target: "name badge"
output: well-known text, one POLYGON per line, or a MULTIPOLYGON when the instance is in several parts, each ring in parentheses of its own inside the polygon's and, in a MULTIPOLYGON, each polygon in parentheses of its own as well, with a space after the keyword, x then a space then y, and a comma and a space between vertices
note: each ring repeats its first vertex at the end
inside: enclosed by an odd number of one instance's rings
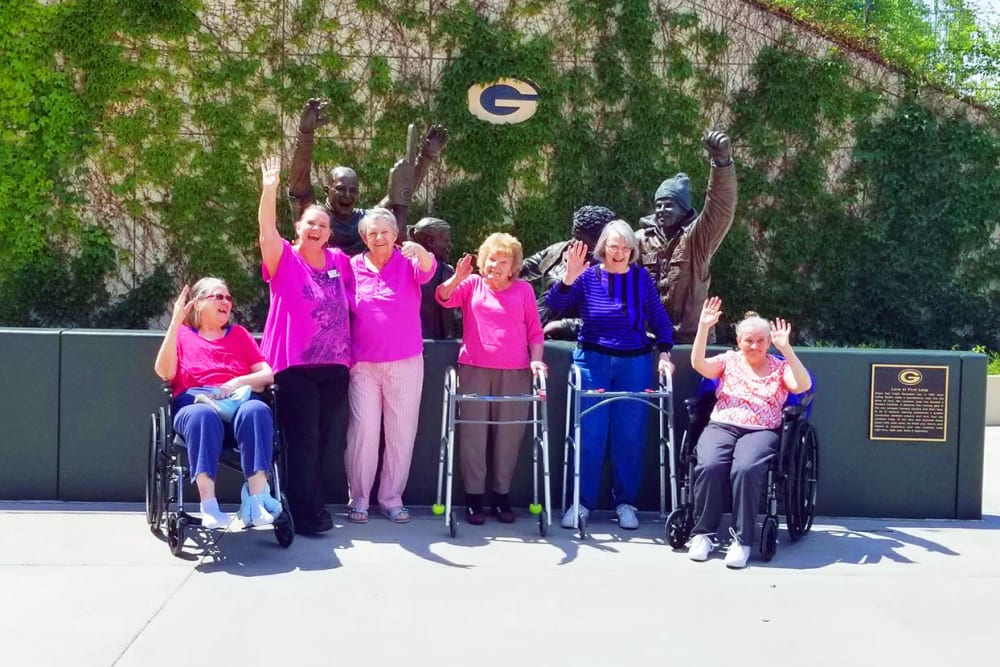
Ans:
POLYGON ((339 271, 335 269, 332 269, 327 272, 328 277, 332 279, 336 279, 340 277, 339 271))

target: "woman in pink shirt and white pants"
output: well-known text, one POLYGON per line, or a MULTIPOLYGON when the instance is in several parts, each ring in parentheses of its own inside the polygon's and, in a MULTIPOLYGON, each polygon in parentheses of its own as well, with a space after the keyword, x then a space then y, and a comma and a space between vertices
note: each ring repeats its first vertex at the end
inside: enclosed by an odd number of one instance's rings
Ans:
MULTIPOLYGON (((454 275, 436 289, 436 299, 447 308, 462 307, 463 337, 458 359, 458 380, 461 393, 499 396, 506 395, 530 394, 532 374, 547 372, 543 357, 543 334, 534 293, 529 283, 515 278, 521 271, 523 252, 520 242, 510 234, 494 233, 483 242, 477 255, 481 275, 472 275, 472 256, 466 255, 458 262, 454 275)), ((487 424, 463 424, 459 425, 460 467, 466 494, 467 519, 470 524, 481 525, 485 520, 483 501, 486 483, 487 424)), ((510 484, 526 424, 493 424, 494 464, 492 512, 501 522, 510 523, 516 520, 509 499, 510 484)), ((528 417, 528 402, 464 402, 460 408, 460 419, 478 421, 525 421, 528 417)))
POLYGON ((359 222, 358 231, 368 250, 350 259, 355 281, 355 298, 353 303, 352 342, 353 359, 349 388, 350 412, 345 459, 349 488, 349 522, 367 523, 371 491, 378 464, 380 426, 384 421, 385 449, 377 499, 383 514, 396 523, 407 523, 410 516, 401 499, 407 482, 418 421, 423 377, 423 343, 420 316, 421 286, 433 277, 436 267, 435 258, 416 242, 404 242, 401 249, 396 247, 397 225, 394 215, 385 208, 373 208, 359 222))

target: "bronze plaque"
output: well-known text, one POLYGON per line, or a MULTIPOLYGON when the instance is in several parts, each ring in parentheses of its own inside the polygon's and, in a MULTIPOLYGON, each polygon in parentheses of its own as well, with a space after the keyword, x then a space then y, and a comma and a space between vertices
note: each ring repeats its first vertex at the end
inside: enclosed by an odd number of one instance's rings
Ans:
POLYGON ((947 427, 949 366, 921 366, 890 364, 872 364, 870 408, 870 439, 903 441, 942 442, 946 440, 947 427))

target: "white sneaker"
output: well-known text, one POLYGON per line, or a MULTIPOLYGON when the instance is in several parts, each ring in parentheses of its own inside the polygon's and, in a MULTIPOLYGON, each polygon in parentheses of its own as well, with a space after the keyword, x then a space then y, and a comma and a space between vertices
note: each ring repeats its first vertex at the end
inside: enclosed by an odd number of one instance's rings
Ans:
POLYGON ((616 507, 616 513, 618 517, 620 527, 629 530, 634 530, 638 528, 639 524, 636 512, 636 508, 628 504, 621 504, 616 507))
POLYGON ((709 555, 714 548, 714 544, 708 534, 696 534, 688 541, 688 555, 690 559, 699 562, 706 561, 709 555))
MULTIPOLYGON (((574 529, 574 523, 573 508, 571 505, 563 515, 561 522, 562 529, 574 529)), ((579 509, 579 514, 582 522, 586 522, 589 517, 589 510, 580 504, 579 509)))
POLYGON ((750 547, 740 543, 735 531, 730 527, 730 533, 733 539, 727 550, 725 558, 725 564, 728 568, 735 569, 742 569, 746 567, 751 551, 750 547))

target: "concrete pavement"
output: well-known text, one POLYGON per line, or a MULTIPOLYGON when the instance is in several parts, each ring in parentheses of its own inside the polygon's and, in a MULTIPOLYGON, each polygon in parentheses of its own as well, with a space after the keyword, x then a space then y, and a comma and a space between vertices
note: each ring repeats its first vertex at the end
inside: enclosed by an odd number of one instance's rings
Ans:
POLYGON ((663 544, 662 525, 646 516, 638 531, 622 531, 603 514, 591 521, 592 536, 582 543, 555 523, 544 540, 524 512, 514 525, 460 526, 457 539, 449 539, 442 520, 418 509, 412 524, 395 526, 375 514, 366 526, 347 524, 343 508, 335 508, 336 529, 321 537, 297 537, 290 549, 280 549, 269 530, 204 534, 178 559, 147 529, 140 507, 49 503, 0 503, 0 665, 319 665, 353 663, 372 665, 774 665, 885 665, 998 664, 995 611, 1000 603, 1000 428, 988 428, 982 522, 841 519, 821 517, 804 541, 791 545, 782 529, 777 555, 771 563, 752 562, 747 571, 726 571, 721 554, 697 564, 663 544))

